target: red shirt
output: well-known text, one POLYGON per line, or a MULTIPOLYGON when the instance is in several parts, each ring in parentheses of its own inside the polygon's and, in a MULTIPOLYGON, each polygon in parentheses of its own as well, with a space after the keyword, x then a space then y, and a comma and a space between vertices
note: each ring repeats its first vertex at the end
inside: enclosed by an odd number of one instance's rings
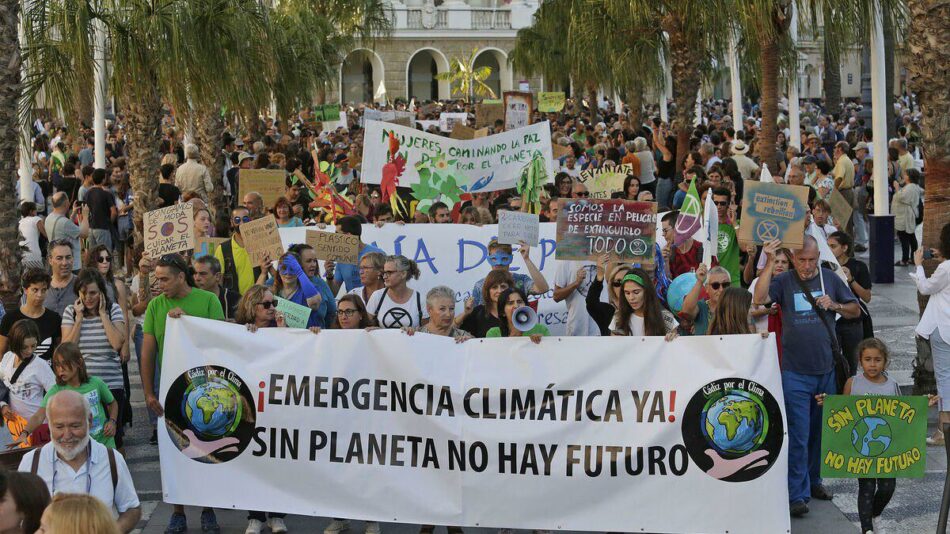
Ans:
MULTIPOLYGON (((703 256, 703 247, 701 243, 694 240, 691 247, 688 252, 682 253, 675 245, 672 249, 670 260, 670 278, 674 279, 681 274, 695 271, 702 262, 703 256)), ((713 266, 718 265, 718 260, 714 255, 712 263, 713 266)))

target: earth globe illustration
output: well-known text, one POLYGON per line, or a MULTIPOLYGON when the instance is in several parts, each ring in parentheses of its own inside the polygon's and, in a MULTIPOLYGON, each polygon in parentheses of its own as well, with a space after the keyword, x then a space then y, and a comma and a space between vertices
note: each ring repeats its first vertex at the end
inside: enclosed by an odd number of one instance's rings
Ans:
POLYGON ((860 455, 867 457, 875 457, 884 453, 890 446, 892 439, 892 431, 887 421, 879 417, 864 417, 856 422, 852 429, 851 437, 851 441, 854 448, 860 455))
POLYGON ((242 405, 239 393, 226 382, 212 379, 202 383, 190 385, 185 393, 183 403, 183 411, 192 428, 203 437, 209 439, 218 439, 226 436, 236 428, 241 419, 242 405))
POLYGON ((719 453, 731 455, 744 455, 753 451, 761 445, 765 438, 767 428, 767 415, 761 400, 745 391, 732 390, 708 404, 702 413, 703 433, 708 443, 719 453))

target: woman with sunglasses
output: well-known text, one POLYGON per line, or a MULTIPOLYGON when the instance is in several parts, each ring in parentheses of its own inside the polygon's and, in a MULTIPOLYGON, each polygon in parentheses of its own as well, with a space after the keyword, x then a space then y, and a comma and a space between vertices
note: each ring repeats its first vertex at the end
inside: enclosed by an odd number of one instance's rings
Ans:
POLYGON ((313 283, 300 264, 300 258, 296 253, 289 252, 282 255, 278 263, 279 267, 276 275, 273 280, 273 286, 277 295, 294 303, 310 308, 311 312, 306 327, 322 327, 322 317, 316 312, 323 302, 323 297, 318 289, 313 283))
POLYGON ((359 262, 359 276, 362 287, 354 288, 349 294, 356 295, 365 303, 375 291, 384 288, 383 273, 386 256, 377 252, 370 252, 363 255, 359 262))
POLYGON ((619 306, 610 327, 612 335, 621 336, 665 336, 668 342, 676 337, 678 324, 672 313, 663 308, 648 274, 641 268, 631 268, 630 272, 623 277, 621 289, 622 293, 618 298, 619 306))
POLYGON ((487 338, 528 336, 533 343, 540 344, 541 338, 551 335, 546 326, 539 321, 535 326, 528 330, 523 332, 517 329, 514 323, 515 319, 514 315, 517 310, 528 305, 524 291, 514 287, 509 287, 498 297, 497 310, 498 316, 501 320, 501 324, 488 330, 485 337, 487 338))
POLYGON ((619 305, 624 276, 630 272, 631 266, 626 264, 615 265, 608 273, 607 269, 610 259, 610 254, 603 254, 598 262, 596 275, 588 290, 586 298, 586 305, 588 312, 598 325, 602 336, 610 336, 610 324, 619 305), (610 281, 607 293, 608 302, 602 302, 602 295, 604 287, 605 277, 610 281))
POLYGON ((689 319, 693 324, 693 335, 707 335, 710 322, 719 302, 721 296, 725 290, 731 286, 731 276, 728 270, 719 266, 708 269, 705 264, 700 263, 695 272, 696 280, 692 289, 684 298, 681 315, 689 319), (706 299, 701 298, 705 291, 706 299))
POLYGON ((367 308, 375 321, 383 328, 419 327, 425 325, 429 318, 428 313, 422 303, 423 299, 420 293, 407 285, 408 279, 418 279, 421 273, 416 263, 401 255, 391 255, 386 258, 382 275, 384 287, 372 294, 367 304, 367 308))
POLYGON ((514 286, 514 279, 509 271, 493 270, 488 273, 481 287, 481 304, 475 306, 472 298, 466 299, 464 312, 456 318, 456 323, 461 329, 470 333, 477 338, 484 338, 492 327, 500 327, 502 323, 501 317, 498 312, 498 300, 501 294, 509 288, 514 286))

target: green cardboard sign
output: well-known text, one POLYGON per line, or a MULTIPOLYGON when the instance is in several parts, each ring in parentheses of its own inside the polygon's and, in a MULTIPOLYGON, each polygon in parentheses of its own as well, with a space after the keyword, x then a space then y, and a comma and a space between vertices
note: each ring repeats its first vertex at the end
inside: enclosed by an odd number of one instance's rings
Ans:
POLYGON ((539 92, 538 109, 539 112, 560 112, 564 107, 566 99, 564 92, 539 92))
POLYGON ((926 441, 928 398, 921 396, 856 396, 834 395, 825 398, 823 407, 821 453, 821 476, 831 478, 919 478, 924 476, 926 460, 926 441))
POLYGON ((277 302, 276 310, 284 315, 286 326, 292 328, 307 328, 307 325, 311 311, 309 308, 280 297, 275 297, 277 302))

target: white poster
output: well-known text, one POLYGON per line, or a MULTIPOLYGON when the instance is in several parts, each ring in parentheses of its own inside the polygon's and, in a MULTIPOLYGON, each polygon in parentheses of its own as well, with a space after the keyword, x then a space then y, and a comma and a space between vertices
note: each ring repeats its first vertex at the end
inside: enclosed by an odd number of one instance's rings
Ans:
POLYGON ((464 191, 491 191, 515 187, 523 169, 537 156, 544 158, 549 182, 554 175, 549 123, 544 122, 490 136, 468 140, 457 140, 379 121, 367 121, 363 147, 362 178, 363 183, 380 184, 384 176, 396 175, 400 186, 407 187, 422 182, 434 188, 436 179, 440 181, 451 179, 464 191), (389 133, 393 133, 398 146, 390 142, 389 133))
MULTIPOLYGON (((389 223, 380 228, 373 225, 363 225, 361 240, 378 246, 387 254, 401 254, 417 262, 422 273, 419 280, 409 280, 409 286, 425 294, 432 287, 446 285, 456 290, 457 313, 461 313, 475 283, 485 277, 491 268, 487 260, 487 246, 490 240, 498 236, 498 225, 481 226, 448 224, 419 224, 400 225, 389 223)), ((531 248, 529 256, 545 277, 551 290, 541 297, 538 303, 539 320, 548 327, 552 334, 559 335, 566 330, 567 312, 564 302, 555 303, 553 299, 554 278, 557 265, 555 261, 555 223, 541 223, 539 246, 531 248)), ((306 242, 306 227, 278 229, 285 249, 294 244, 306 242)), ((516 252, 510 270, 514 273, 528 273, 520 254, 516 252)))
POLYGON ((405 523, 497 528, 641 532, 787 532, 790 527, 787 496, 787 450, 782 391, 774 338, 762 339, 759 335, 686 337, 667 342, 660 338, 545 338, 537 346, 526 338, 473 340, 458 344, 450 338, 383 330, 373 332, 268 328, 252 333, 240 325, 188 317, 168 320, 160 393, 166 412, 158 427, 164 501, 170 503, 405 523))
POLYGON ((442 112, 439 117, 439 127, 442 132, 452 132, 454 128, 455 124, 459 123, 465 125, 467 125, 468 114, 463 112, 442 112))

